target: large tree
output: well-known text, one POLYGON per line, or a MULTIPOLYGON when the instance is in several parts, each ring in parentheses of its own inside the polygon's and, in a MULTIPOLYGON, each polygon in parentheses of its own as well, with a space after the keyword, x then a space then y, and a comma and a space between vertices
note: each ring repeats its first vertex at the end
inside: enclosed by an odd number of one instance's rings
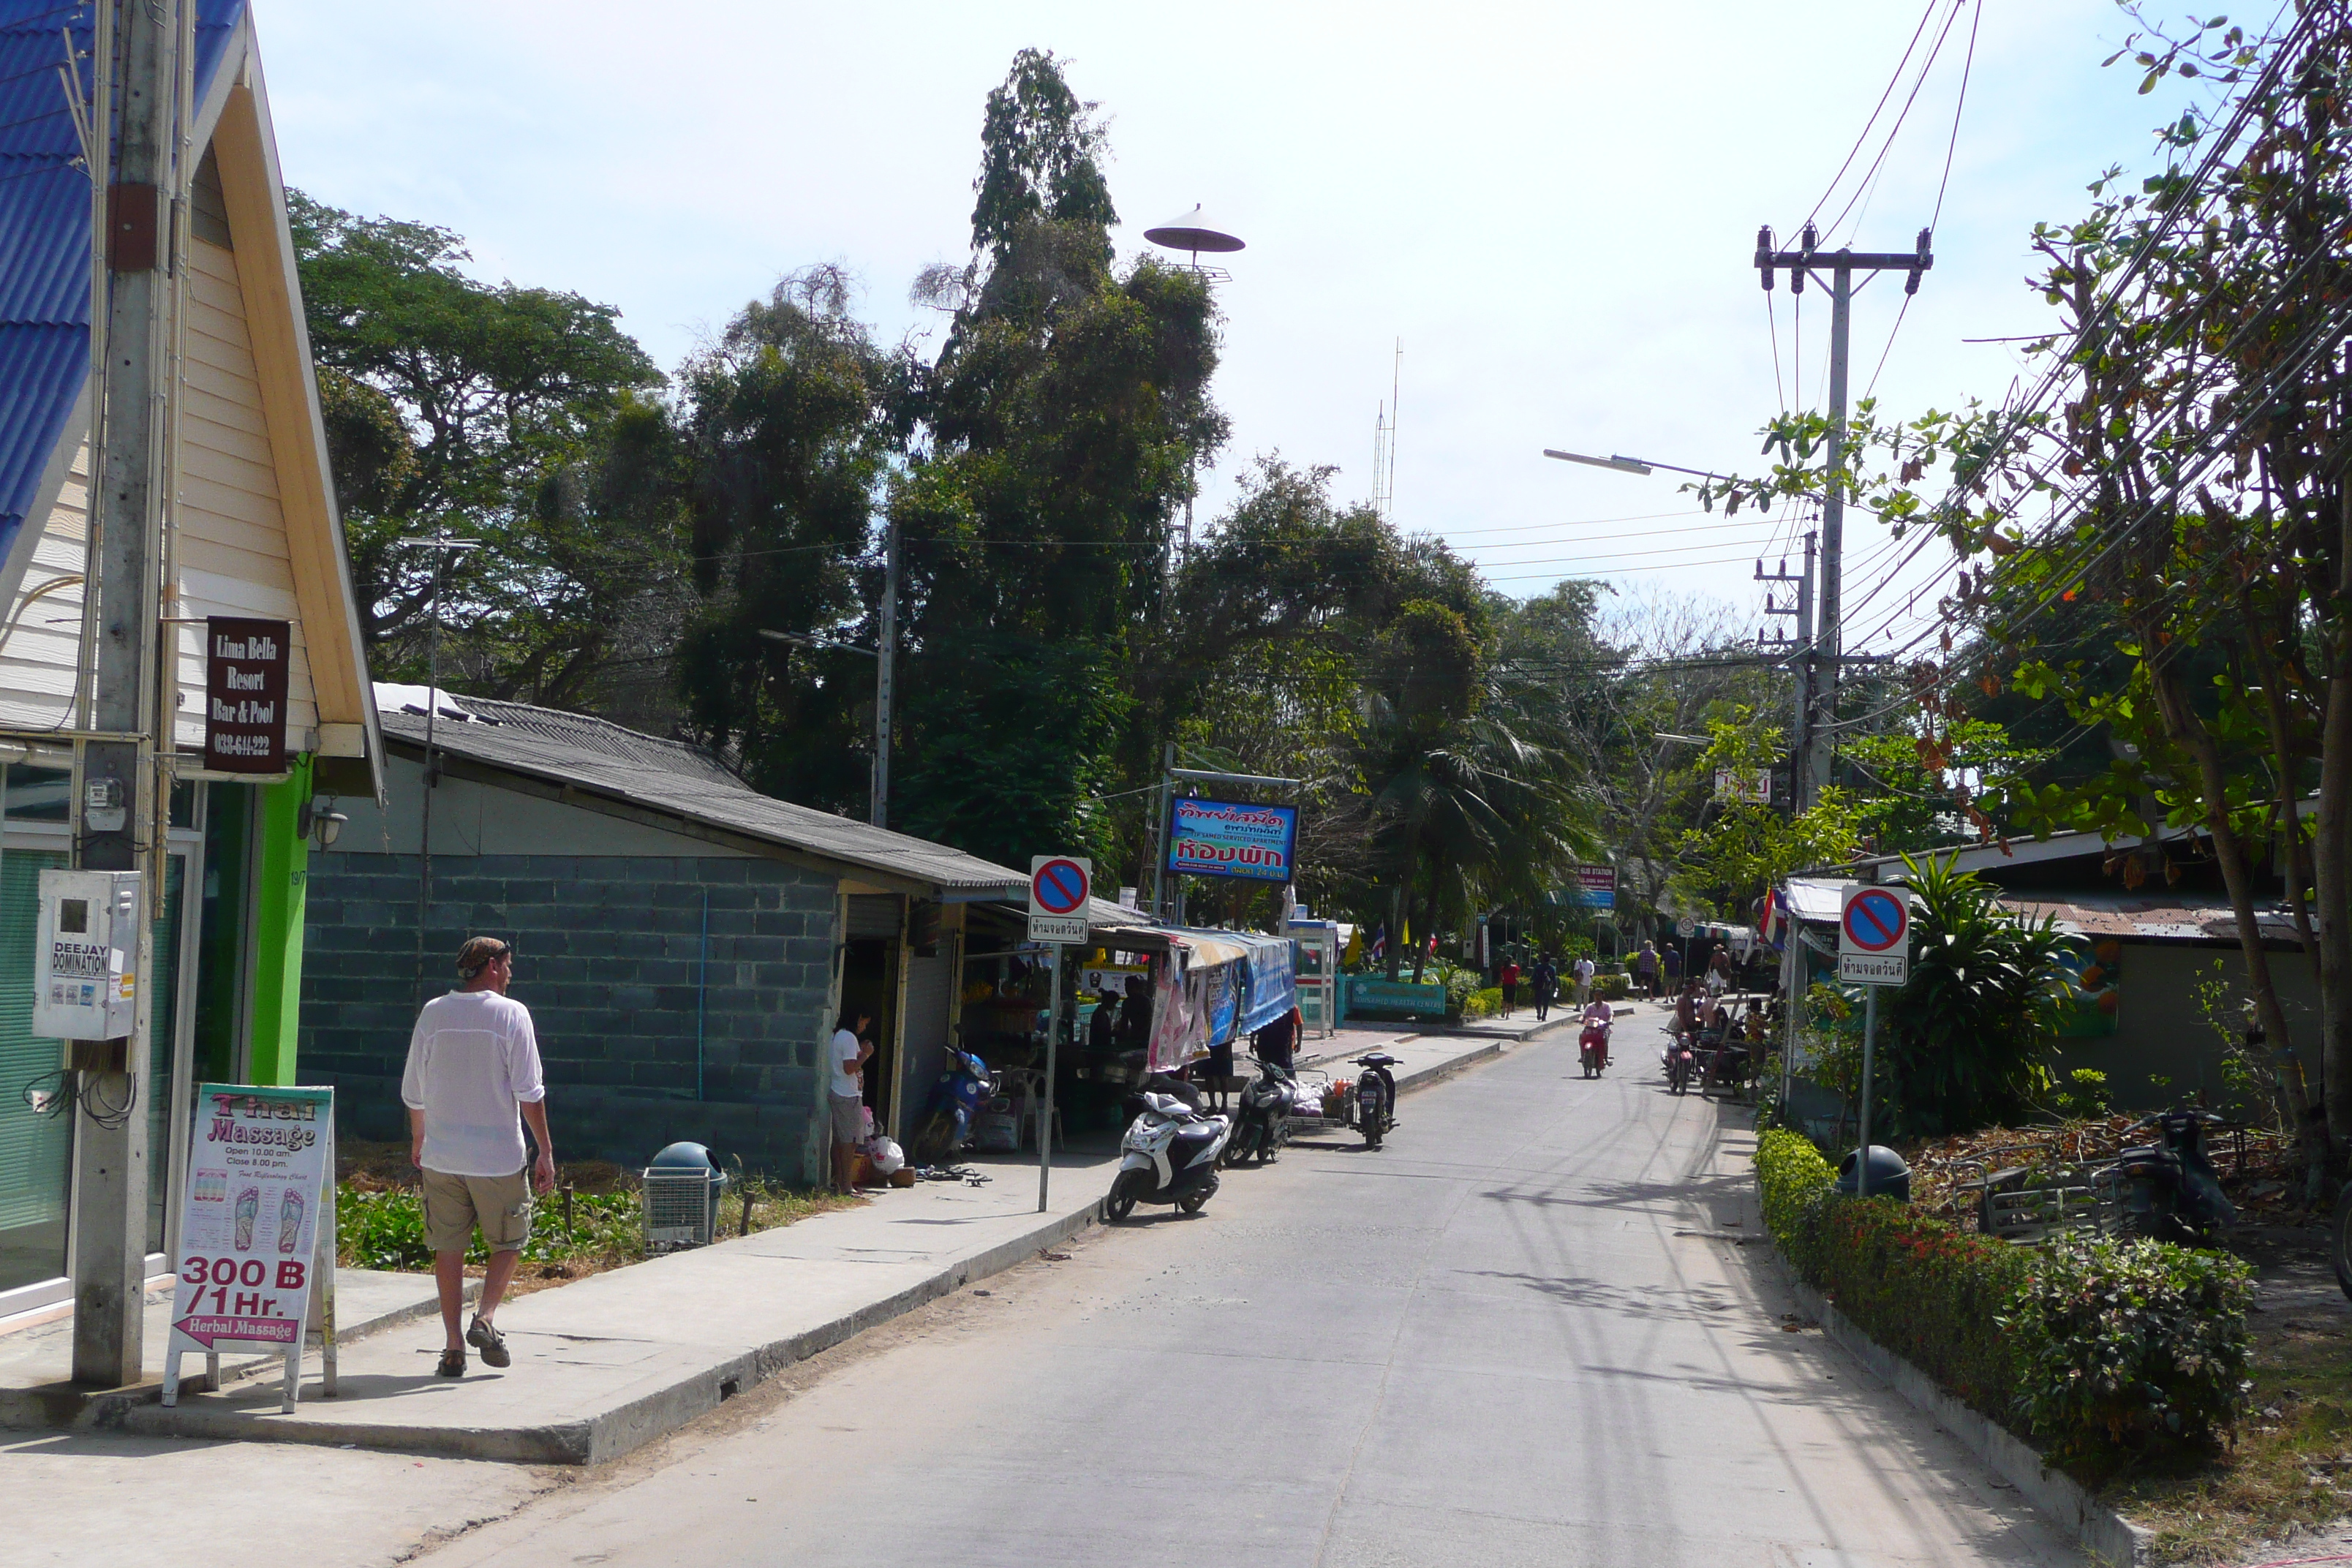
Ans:
POLYGON ((289 192, 298 265, 365 644, 378 675, 420 679, 429 627, 442 626, 445 672, 472 690, 568 707, 592 699, 601 677, 636 654, 625 631, 676 580, 682 559, 675 520, 634 489, 607 483, 658 437, 659 416, 642 398, 663 379, 609 308, 561 290, 481 282, 462 268, 469 258, 457 235, 429 225, 350 214, 289 192), (480 541, 480 549, 447 557, 436 615, 435 553, 411 542, 441 532, 480 541))
POLYGON ((1100 168, 1104 137, 1092 108, 1075 98, 1052 56, 1024 50, 986 108, 971 266, 951 279, 929 279, 929 296, 958 307, 942 352, 915 388, 920 437, 889 501, 902 541, 908 656, 899 724, 903 750, 894 822, 1008 862, 1044 848, 1108 849, 1106 825, 1085 808, 1144 766, 1150 742, 1134 729, 1129 674, 1164 606, 1171 521, 1223 425, 1206 396, 1216 357, 1213 307, 1202 277, 1146 258, 1115 267, 1107 230, 1115 218, 1100 168))
POLYGON ((739 313, 717 342, 684 367, 677 421, 684 504, 692 522, 692 577, 698 599, 678 642, 678 676, 691 732, 737 756, 757 785, 790 799, 863 816, 867 804, 874 728, 875 658, 833 648, 799 647, 762 634, 872 648, 879 585, 873 558, 874 521, 907 388, 904 360, 879 351, 849 312, 849 282, 836 268, 797 273, 739 313))

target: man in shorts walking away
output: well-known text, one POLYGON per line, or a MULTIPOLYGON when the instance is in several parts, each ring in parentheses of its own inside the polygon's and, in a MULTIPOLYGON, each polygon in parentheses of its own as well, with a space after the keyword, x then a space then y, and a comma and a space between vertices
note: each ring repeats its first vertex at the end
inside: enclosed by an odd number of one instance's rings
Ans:
POLYGON ((411 1161, 421 1170, 426 1239, 432 1249, 446 1341, 436 1374, 452 1378, 465 1375, 468 1342, 492 1368, 507 1368, 512 1358, 493 1321, 529 1236, 531 1191, 550 1191, 555 1177, 541 1064, 529 1010, 505 994, 512 978, 512 948, 496 938, 468 938, 457 958, 460 987, 425 1004, 414 1030, 401 1090, 412 1130, 411 1161), (486 1276, 472 1325, 460 1336, 465 1256, 478 1224, 489 1254, 486 1276), (537 1146, 536 1161, 528 1161, 522 1133, 527 1120, 537 1146))

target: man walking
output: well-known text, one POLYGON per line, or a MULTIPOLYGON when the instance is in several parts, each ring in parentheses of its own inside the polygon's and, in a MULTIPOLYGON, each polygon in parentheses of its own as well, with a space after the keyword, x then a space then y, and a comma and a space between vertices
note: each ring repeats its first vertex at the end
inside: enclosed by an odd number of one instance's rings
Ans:
POLYGON ((505 995, 512 978, 513 948, 499 939, 478 936, 467 940, 457 956, 458 988, 426 1003, 415 1026, 401 1088, 412 1131, 411 1161, 421 1169, 426 1243, 432 1250, 446 1342, 436 1374, 453 1378, 465 1375, 468 1342, 478 1350, 486 1366, 506 1368, 511 1358, 494 1319, 529 1236, 531 1191, 547 1192, 556 1181, 541 1062, 528 1008, 505 995), (465 1256, 478 1225, 488 1253, 486 1275, 472 1325, 460 1335, 465 1256), (537 1148, 536 1162, 527 1162, 521 1125, 527 1120, 537 1148))
POLYGON ((1577 959, 1574 968, 1577 1005, 1580 1012, 1592 999, 1592 988, 1597 967, 1590 953, 1581 955, 1577 959))
POLYGON ((1549 1009, 1558 994, 1559 976, 1557 965, 1549 951, 1538 953, 1530 973, 1536 1017, 1539 1023, 1547 1020, 1549 1009))
POLYGON ((1657 990, 1658 955, 1652 942, 1645 939, 1635 960, 1634 969, 1638 986, 1645 999, 1654 997, 1657 990))

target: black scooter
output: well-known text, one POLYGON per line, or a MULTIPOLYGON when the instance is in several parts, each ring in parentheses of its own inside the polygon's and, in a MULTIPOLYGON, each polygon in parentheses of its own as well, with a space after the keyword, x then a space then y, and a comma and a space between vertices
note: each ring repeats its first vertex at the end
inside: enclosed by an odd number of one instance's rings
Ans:
POLYGON ((1289 1070, 1255 1058, 1244 1058, 1257 1062, 1259 1077, 1241 1090, 1230 1135, 1220 1154, 1221 1163, 1235 1168, 1254 1157, 1260 1165, 1272 1163, 1280 1148, 1289 1141, 1289 1121, 1301 1093, 1289 1070))
POLYGON ((2225 1120, 2215 1113, 2185 1107, 2145 1118, 2126 1130, 2126 1135, 2154 1126, 2161 1142, 2123 1148, 2114 1164, 2098 1173, 2096 1180, 2103 1195, 2119 1211, 2120 1228, 2131 1235, 2186 1244, 2203 1242, 2234 1223, 2237 1216, 2204 1150, 2204 1127, 2225 1120))
POLYGON ((1397 1089, 1390 1069, 1398 1060, 1388 1053, 1376 1051, 1353 1060, 1362 1070, 1355 1088, 1356 1110, 1359 1130, 1364 1137, 1366 1149, 1379 1149, 1386 1132, 1396 1125, 1395 1114, 1397 1089))

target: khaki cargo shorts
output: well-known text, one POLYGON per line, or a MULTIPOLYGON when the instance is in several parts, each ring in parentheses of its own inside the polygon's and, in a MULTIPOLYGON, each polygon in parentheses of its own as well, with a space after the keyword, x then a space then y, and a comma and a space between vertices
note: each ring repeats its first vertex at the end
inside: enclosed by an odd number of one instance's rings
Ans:
POLYGON ((527 1167, 508 1176, 488 1177, 460 1175, 424 1169, 421 1175, 426 1243, 434 1252, 463 1251, 469 1247, 474 1228, 478 1224, 488 1251, 518 1250, 529 1240, 531 1198, 527 1167))

